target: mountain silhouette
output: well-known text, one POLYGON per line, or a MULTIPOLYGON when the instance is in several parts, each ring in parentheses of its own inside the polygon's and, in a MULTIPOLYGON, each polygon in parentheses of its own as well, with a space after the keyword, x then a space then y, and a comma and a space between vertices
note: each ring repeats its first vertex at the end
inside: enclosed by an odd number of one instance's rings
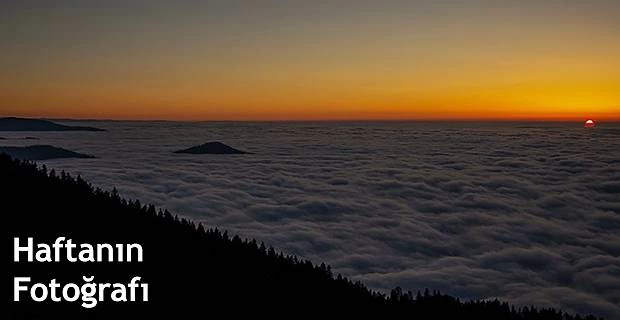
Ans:
POLYGON ((190 147, 190 148, 176 151, 173 153, 201 154, 248 154, 248 152, 242 151, 231 147, 220 142, 208 142, 201 145, 190 147))
POLYGON ((106 130, 97 128, 81 126, 70 126, 58 124, 47 120, 25 118, 7 117, 5 118, 0 118, 0 131, 106 131, 106 130))
POLYGON ((595 320, 592 316, 574 316, 555 309, 517 308, 499 300, 464 301, 435 291, 413 292, 395 288, 388 295, 370 290, 363 284, 332 273, 331 268, 323 263, 319 265, 292 255, 286 255, 254 240, 245 240, 214 228, 207 228, 135 200, 125 200, 115 190, 107 191, 95 188, 79 176, 75 178, 63 172, 59 173, 31 162, 15 160, 0 153, 0 193, 2 197, 0 250, 2 257, 3 303, 2 314, 12 319, 41 319, 45 318, 80 319, 210 319, 223 314, 230 318, 245 317, 293 318, 314 315, 324 318, 369 318, 388 319, 397 317, 406 319, 559 320, 595 320), (149 283, 149 301, 116 303, 106 300, 91 309, 80 308, 80 302, 35 302, 29 299, 13 303, 13 277, 31 277, 34 282, 49 283, 50 279, 58 279, 63 283, 83 283, 82 277, 95 277, 94 282, 126 283, 134 276, 141 276, 143 283, 149 283), (12 253, 14 237, 34 237, 37 243, 53 243, 58 236, 69 238, 76 243, 138 243, 144 248, 144 261, 127 262, 73 263, 65 261, 45 263, 14 262, 12 253))
POLYGON ((15 158, 26 160, 44 160, 62 158, 94 158, 94 156, 78 153, 65 149, 48 145, 35 145, 31 146, 22 147, 12 146, 8 146, 0 147, 0 153, 5 153, 15 158))

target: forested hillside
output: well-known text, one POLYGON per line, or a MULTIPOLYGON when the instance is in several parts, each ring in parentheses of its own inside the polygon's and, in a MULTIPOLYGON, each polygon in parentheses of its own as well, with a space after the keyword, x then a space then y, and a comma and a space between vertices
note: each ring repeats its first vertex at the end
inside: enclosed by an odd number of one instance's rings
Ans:
POLYGON ((259 315, 295 317, 314 313, 328 319, 337 314, 349 318, 354 315, 377 315, 379 319, 394 316, 412 319, 585 319, 555 310, 530 308, 515 308, 498 301, 464 301, 435 292, 412 293, 398 288, 386 295, 371 291, 364 285, 333 274, 328 266, 285 255, 254 240, 243 240, 224 231, 198 225, 152 206, 124 199, 115 192, 96 189, 80 177, 75 178, 31 163, 15 160, 0 154, 0 192, 2 220, 3 278, 3 303, 10 303, 0 311, 7 319, 24 318, 122 318, 148 318, 209 319, 221 314, 255 316, 259 315), (134 276, 140 276, 150 285, 148 302, 120 303, 105 301, 90 309, 81 308, 79 302, 13 302, 13 277, 28 276, 40 282, 47 282, 53 278, 67 282, 81 282, 83 276, 95 276, 95 281, 127 282, 134 276), (79 243, 140 243, 144 249, 144 262, 81 263, 59 262, 41 263, 13 262, 13 237, 34 237, 37 242, 53 243, 60 235, 79 243))

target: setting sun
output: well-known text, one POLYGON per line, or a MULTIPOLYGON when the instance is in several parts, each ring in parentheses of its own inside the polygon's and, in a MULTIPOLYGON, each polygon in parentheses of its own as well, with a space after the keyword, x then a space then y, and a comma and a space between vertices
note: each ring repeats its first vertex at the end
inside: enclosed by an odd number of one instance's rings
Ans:
POLYGON ((379 318, 533 320, 620 319, 620 0, 532 0, 510 1, 474 0, 108 0, 0 1, 0 204, 4 239, 15 246, 2 269, 5 277, 13 278, 14 299, 0 310, 9 319, 155 318, 196 319, 223 314, 227 318, 295 318, 308 310, 351 318, 373 314, 379 318))

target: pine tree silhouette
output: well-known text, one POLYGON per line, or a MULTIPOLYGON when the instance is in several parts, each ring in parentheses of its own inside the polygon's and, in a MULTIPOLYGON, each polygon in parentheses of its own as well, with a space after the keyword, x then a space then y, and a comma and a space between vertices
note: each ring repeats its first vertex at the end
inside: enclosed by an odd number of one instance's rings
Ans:
POLYGON ((345 318, 375 315, 379 318, 400 317, 415 319, 470 319, 521 320, 556 319, 560 320, 597 319, 592 316, 573 316, 554 309, 520 308, 498 301, 465 301, 427 289, 414 295, 397 286, 388 296, 371 290, 360 282, 353 282, 340 274, 333 275, 330 267, 324 263, 316 265, 309 261, 285 254, 254 240, 245 240, 214 228, 208 228, 136 200, 124 200, 115 189, 109 192, 94 187, 80 177, 74 178, 64 172, 57 174, 54 170, 28 162, 15 160, 0 153, 0 192, 2 204, 2 253, 3 305, 0 312, 11 319, 59 318, 66 319, 154 318, 209 319, 217 315, 288 317, 299 314, 341 315, 345 318), (67 282, 79 282, 83 275, 95 276, 97 282, 120 282, 138 274, 150 285, 149 302, 123 303, 102 302, 93 309, 80 308, 79 303, 39 303, 24 301, 13 303, 12 277, 27 276, 44 283, 54 278, 67 282), (80 243, 140 243, 144 249, 144 261, 121 263, 14 263, 11 257, 13 237, 34 237, 37 242, 51 243, 60 235, 80 243))

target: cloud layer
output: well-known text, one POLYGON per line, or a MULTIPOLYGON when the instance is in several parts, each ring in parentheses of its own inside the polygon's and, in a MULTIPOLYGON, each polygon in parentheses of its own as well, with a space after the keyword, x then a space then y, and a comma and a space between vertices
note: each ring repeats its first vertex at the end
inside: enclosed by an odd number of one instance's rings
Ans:
MULTIPOLYGON (((566 310, 601 315, 617 320, 620 312, 620 127, 609 124, 590 131, 572 124, 316 123, 196 123, 104 122, 95 124, 110 131, 102 133, 36 133, 41 142, 95 155, 99 159, 47 161, 48 166, 78 174, 107 189, 116 186, 123 195, 161 206, 208 225, 221 227, 245 237, 253 237, 291 253, 331 264, 335 271, 364 281, 375 289, 387 290, 397 285, 414 290, 427 287, 465 298, 501 298, 520 305, 558 306, 566 310), (219 141, 256 154, 248 155, 182 155, 171 151, 209 141, 219 141)), ((2 144, 27 145, 13 133, 6 134, 2 144)))

